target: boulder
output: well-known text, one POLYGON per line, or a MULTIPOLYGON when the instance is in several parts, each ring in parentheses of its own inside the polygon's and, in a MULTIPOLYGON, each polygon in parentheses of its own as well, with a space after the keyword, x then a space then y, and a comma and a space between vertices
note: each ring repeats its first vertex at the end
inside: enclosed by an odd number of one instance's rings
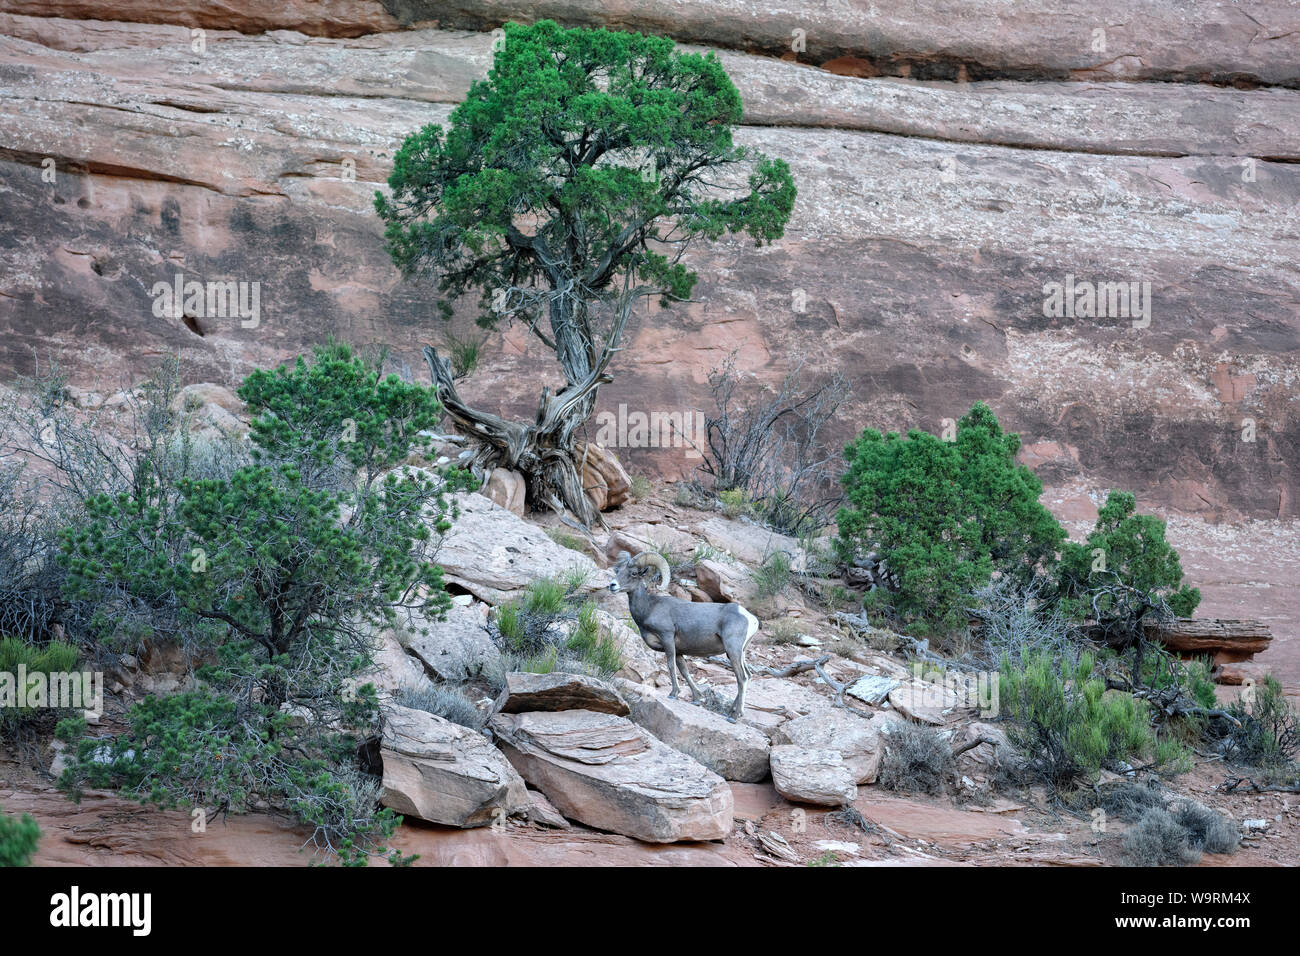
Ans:
POLYGON ((558 545, 539 528, 477 493, 455 495, 461 514, 442 540, 437 559, 446 582, 458 585, 489 604, 498 604, 508 599, 537 579, 564 573, 573 568, 588 573, 588 589, 599 588, 595 564, 587 556, 558 545))
POLYGON ((540 791, 529 789, 528 794, 530 803, 525 813, 530 822, 545 827, 555 829, 570 829, 572 824, 552 805, 540 791))
POLYGON ((805 570, 807 566, 807 555, 797 539, 772 531, 757 524, 721 516, 711 516, 700 524, 699 531, 710 545, 751 566, 759 566, 772 552, 785 551, 791 556, 791 569, 795 571, 805 570))
POLYGON ((734 800, 725 780, 690 757, 667 746, 625 717, 588 711, 565 711, 548 713, 498 714, 489 721, 503 752, 525 780, 544 793, 550 802, 568 819, 652 843, 723 839, 732 831, 734 800))
POLYGON ((788 800, 827 806, 839 806, 852 803, 857 797, 857 788, 853 773, 843 762, 838 751, 826 749, 812 749, 789 745, 772 747, 770 758, 771 773, 776 790, 788 800))
POLYGON ((371 682, 379 693, 381 699, 390 698, 403 688, 415 691, 432 691, 433 685, 420 661, 409 655, 392 632, 386 632, 380 636, 380 645, 371 668, 351 680, 357 687, 371 682))
POLYGON ((757 594, 757 587, 750 572, 743 565, 707 559, 695 563, 695 579, 699 588, 713 601, 740 603, 754 598, 757 594))
POLYGON ((953 687, 916 678, 912 678, 891 690, 888 695, 889 703, 900 713, 910 719, 933 726, 941 726, 974 708, 967 708, 967 698, 957 693, 953 687))
POLYGON ((581 462, 584 491, 597 509, 603 511, 619 507, 629 498, 631 489, 631 479, 612 450, 600 444, 579 441, 575 448, 577 459, 581 462))
POLYGON ((457 682, 472 678, 496 663, 500 655, 481 617, 473 608, 453 603, 442 621, 431 619, 418 610, 402 613, 394 634, 398 642, 425 666, 428 672, 445 681, 457 682))
MULTIPOLYGON (((832 711, 833 705, 829 698, 790 680, 780 678, 767 677, 753 679, 747 684, 745 706, 741 721, 769 735, 778 727, 788 720, 811 714, 822 714, 832 711)), ((726 693, 734 693, 734 684, 726 688, 726 693)))
POLYGON ((598 679, 584 675, 556 672, 545 674, 513 672, 505 676, 505 685, 495 701, 494 711, 504 713, 545 712, 582 710, 619 715, 628 715, 629 707, 616 690, 598 679))
POLYGON ((883 752, 880 739, 881 731, 889 724, 903 719, 890 712, 879 712, 868 719, 841 708, 829 707, 811 714, 787 721, 779 726, 772 735, 772 745, 791 745, 810 750, 832 750, 839 754, 843 763, 850 771, 855 783, 870 784, 875 782, 883 752))
POLYGON ((524 476, 516 471, 503 468, 493 468, 479 492, 501 507, 521 517, 525 512, 527 486, 524 476))
POLYGON ((382 740, 383 784, 381 803, 401 814, 444 825, 463 827, 485 826, 528 807, 530 803, 523 780, 501 753, 480 733, 424 711, 389 704, 384 708, 385 724, 382 740))
POLYGON ((766 779, 769 772, 769 741, 761 731, 741 722, 731 722, 722 716, 693 703, 658 695, 649 688, 621 682, 619 687, 630 706, 632 719, 665 744, 692 757, 726 780, 753 783, 766 779))
POLYGON ((874 706, 879 706, 887 699, 890 692, 900 685, 901 681, 886 675, 866 675, 854 682, 847 690, 847 694, 874 706))
POLYGON ((649 550, 667 551, 675 555, 688 555, 694 552, 698 540, 689 533, 661 523, 642 522, 613 530, 607 539, 604 550, 608 559, 613 562, 622 550, 634 555, 649 550))

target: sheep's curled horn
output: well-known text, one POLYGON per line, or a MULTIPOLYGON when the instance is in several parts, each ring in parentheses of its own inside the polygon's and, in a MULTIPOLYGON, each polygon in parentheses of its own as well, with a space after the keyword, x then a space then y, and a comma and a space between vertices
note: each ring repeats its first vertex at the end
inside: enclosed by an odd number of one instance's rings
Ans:
POLYGON ((641 552, 634 559, 625 551, 621 551, 617 563, 621 567, 629 562, 638 567, 653 567, 660 573, 660 589, 666 589, 670 582, 670 569, 667 561, 659 553, 652 551, 641 552))

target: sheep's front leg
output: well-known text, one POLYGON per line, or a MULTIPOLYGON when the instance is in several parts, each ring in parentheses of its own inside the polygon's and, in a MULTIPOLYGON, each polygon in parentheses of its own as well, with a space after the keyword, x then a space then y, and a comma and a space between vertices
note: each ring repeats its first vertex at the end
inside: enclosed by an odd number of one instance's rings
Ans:
POLYGON ((676 671, 677 659, 675 643, 672 637, 661 635, 660 639, 666 656, 671 685, 670 700, 678 697, 679 690, 676 671))
POLYGON ((692 697, 692 702, 698 705, 701 704, 701 694, 699 689, 694 683, 687 666, 687 660, 686 655, 682 654, 677 657, 677 666, 691 691, 692 697))

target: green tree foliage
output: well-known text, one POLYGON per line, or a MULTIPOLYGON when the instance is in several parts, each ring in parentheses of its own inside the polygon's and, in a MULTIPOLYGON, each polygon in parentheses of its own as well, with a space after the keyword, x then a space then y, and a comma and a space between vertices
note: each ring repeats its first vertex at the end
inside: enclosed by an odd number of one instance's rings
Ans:
POLYGON ((27 866, 32 856, 36 851, 40 835, 40 830, 35 820, 28 814, 24 813, 20 818, 0 811, 0 868, 27 866))
POLYGON ((1065 610, 1078 617, 1094 619, 1106 629, 1136 633, 1148 615, 1189 617, 1200 602, 1200 590, 1182 584, 1183 573, 1177 551, 1165 540, 1165 522, 1154 516, 1136 514, 1136 499, 1132 493, 1112 489, 1099 513, 1096 524, 1083 544, 1070 542, 1063 547, 1059 569, 1060 599, 1065 610))
MULTIPOLYGON (((551 20, 527 26, 509 24, 487 79, 473 84, 464 102, 453 111, 447 130, 433 123, 407 138, 395 157, 389 198, 378 192, 375 202, 394 261, 407 272, 431 271, 451 299, 475 290, 483 296, 482 325, 491 328, 502 314, 540 301, 554 307, 553 323, 575 322, 590 342, 600 342, 582 308, 627 273, 669 299, 687 298, 697 276, 664 253, 663 239, 676 243, 744 231, 760 242, 781 237, 796 191, 787 165, 733 144, 732 129, 743 117, 740 96, 714 54, 683 53, 667 38, 581 28, 563 29, 551 20), (735 165, 750 168, 747 194, 723 198, 708 186, 735 165), (529 287, 541 287, 559 294, 530 302, 529 287), (508 290, 507 300, 492 307, 497 290, 508 290)), ((555 326, 547 343, 563 350, 577 343, 575 330, 555 326)))
POLYGON ((526 26, 509 23, 487 79, 475 83, 444 129, 434 123, 409 136, 395 155, 389 194, 377 193, 374 206, 384 223, 388 251, 405 275, 436 275, 444 318, 451 315, 451 302, 470 293, 480 296, 479 325, 492 330, 503 320, 521 320, 555 355, 568 384, 560 393, 545 395, 535 423, 511 423, 471 409, 455 397, 451 370, 442 373, 435 351, 430 362, 453 417, 489 449, 481 466, 503 464, 526 475, 532 500, 594 519, 572 462, 575 428, 588 418, 635 301, 656 295, 663 305, 689 297, 698 277, 679 260, 692 243, 741 232, 761 244, 781 237, 797 193, 787 164, 733 143, 732 129, 742 118, 741 98, 715 55, 681 52, 666 38, 582 28, 565 29, 548 20, 526 26))
POLYGON ((868 429, 844 450, 849 465, 843 479, 849 504, 838 513, 841 554, 846 558, 871 550, 883 554, 901 586, 891 598, 895 611, 943 625, 956 623, 966 596, 998 574, 1023 584, 1050 567, 1066 534, 1039 500, 1042 485, 1030 470, 1014 461, 1020 444, 1018 435, 1003 433, 991 409, 979 402, 958 422, 955 441, 948 442, 916 429, 904 437, 868 429))
POLYGON ((474 485, 465 472, 397 468, 441 412, 430 390, 381 374, 342 345, 318 349, 314 361, 249 376, 239 391, 253 411, 254 460, 223 476, 166 480, 146 469, 131 491, 88 500, 89 523, 63 533, 70 592, 103 608, 98 621, 102 636, 111 637, 123 604, 146 609, 154 623, 152 638, 181 640, 206 664, 197 672, 204 683, 192 693, 140 703, 131 712, 131 731, 109 745, 87 740, 62 783, 71 791, 116 780, 144 801, 245 810, 256 799, 295 811, 329 849, 356 856, 355 839, 391 830, 391 815, 374 814, 373 788, 349 769, 358 743, 378 719, 373 688, 357 687, 357 676, 373 659, 376 628, 392 623, 400 609, 419 606, 436 617, 449 603, 433 555, 454 514, 447 493, 474 485))

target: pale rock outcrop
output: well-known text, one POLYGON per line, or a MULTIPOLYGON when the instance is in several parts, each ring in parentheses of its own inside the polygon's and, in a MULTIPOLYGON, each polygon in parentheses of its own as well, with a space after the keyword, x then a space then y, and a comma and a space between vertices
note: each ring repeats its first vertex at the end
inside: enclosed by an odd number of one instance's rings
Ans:
POLYGON ((482 600, 494 605, 507 600, 539 578, 564 574, 573 569, 586 572, 588 589, 600 588, 602 582, 597 579, 595 564, 588 557, 557 544, 539 528, 477 493, 455 495, 461 513, 442 541, 436 559, 443 570, 444 580, 462 587, 482 600))
POLYGON ((551 712, 573 710, 581 710, 625 716, 630 712, 628 705, 614 688, 591 676, 559 672, 540 674, 525 672, 511 672, 505 676, 505 683, 494 704, 494 711, 501 713, 551 712))
POLYGON ((419 610, 401 612, 397 624, 392 633, 396 640, 432 674, 445 681, 462 681, 476 676, 499 661, 500 653, 476 608, 453 603, 447 611, 444 620, 432 619, 419 610))
POLYGON ((525 477, 517 471, 503 468, 493 468, 479 492, 501 507, 521 517, 525 512, 527 488, 525 477))
POLYGON ((777 791, 788 800, 827 806, 839 806, 856 801, 858 791, 853 773, 843 762, 838 751, 826 749, 813 749, 790 745, 781 745, 772 747, 770 758, 772 778, 777 791))
POLYGON ((796 538, 778 533, 754 523, 714 515, 700 523, 699 532, 712 547, 725 552, 742 562, 751 566, 759 566, 774 552, 785 552, 790 558, 792 570, 801 571, 807 567, 807 554, 796 538))
POLYGON ((974 711, 974 707, 968 706, 970 698, 956 692, 951 686, 927 681, 917 678, 913 678, 890 690, 887 700, 898 712, 910 719, 933 726, 942 726, 974 711))
POLYGON ((381 745, 383 768, 382 804, 402 814, 435 823, 460 827, 485 826, 527 809, 530 803, 523 780, 501 753, 480 733, 421 710, 389 705, 384 708, 385 725, 381 745))
POLYGON ((634 555, 649 550, 666 551, 677 557, 691 555, 697 544, 697 538, 688 532, 663 523, 639 522, 612 531, 607 540, 604 549, 607 558, 613 562, 621 551, 634 555))
POLYGON ((572 824, 552 805, 540 791, 529 789, 528 793, 529 805, 524 812, 530 822, 552 829, 570 829, 572 824))
POLYGON ((379 638, 379 647, 374 656, 373 666, 352 680, 355 687, 369 683, 373 684, 378 692, 381 700, 390 699, 403 689, 419 692, 432 691, 433 684, 420 661, 408 654, 393 632, 384 632, 379 638))
MULTIPOLYGON (((829 712, 833 706, 829 698, 789 680, 769 677, 752 679, 747 685, 745 711, 739 720, 769 735, 786 721, 810 714, 823 714, 829 712)), ((730 694, 733 688, 724 686, 717 689, 730 694)))
POLYGON ((690 757, 675 751, 626 718, 587 711, 565 711, 549 713, 497 714, 489 721, 501 748, 515 768, 567 818, 597 828, 656 843, 723 839, 731 832, 734 800, 725 780, 690 757))
POLYGON ((890 692, 900 685, 901 681, 887 675, 865 675, 857 680, 846 689, 847 694, 874 706, 878 706, 886 700, 890 692))
POLYGON ((838 753, 858 785, 875 783, 883 753, 880 736, 890 724, 900 722, 904 719, 888 711, 877 712, 868 719, 845 709, 829 706, 824 710, 787 721, 779 726, 772 735, 772 745, 793 745, 808 750, 832 750, 838 753))
POLYGON ((769 773, 769 741, 761 731, 741 722, 729 722, 721 715, 693 703, 660 695, 649 688, 624 681, 617 685, 630 706, 632 719, 665 744, 693 758, 727 780, 751 783, 765 780, 769 773))
POLYGON ((700 589, 714 601, 741 603, 752 600, 757 594, 758 589, 751 573, 745 566, 738 563, 704 559, 695 564, 695 579, 700 589))

